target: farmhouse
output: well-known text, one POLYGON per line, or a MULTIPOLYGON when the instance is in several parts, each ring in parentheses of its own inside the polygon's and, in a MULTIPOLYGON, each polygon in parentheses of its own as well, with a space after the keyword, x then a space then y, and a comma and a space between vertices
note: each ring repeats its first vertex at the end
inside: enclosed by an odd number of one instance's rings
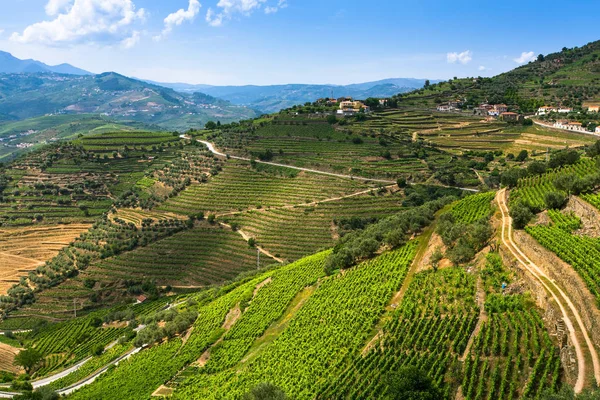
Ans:
POLYGON ((600 111, 600 104, 585 104, 584 103, 583 108, 587 109, 588 112, 593 113, 599 113, 600 111))
POLYGON ((506 122, 517 122, 519 119, 519 114, 512 112, 504 112, 500 114, 500 119, 506 122))
POLYGON ((559 113, 563 113, 566 114, 571 112, 574 110, 571 108, 559 108, 557 112, 559 113))
POLYGON ((147 301, 147 297, 145 295, 141 295, 137 297, 136 302, 138 304, 145 303, 143 302, 147 301))
POLYGON ((336 114, 346 117, 354 115, 362 111, 366 113, 370 113, 370 108, 361 102, 357 101, 346 100, 340 102, 340 107, 336 114))
POLYGON ((571 130, 572 131, 587 132, 586 128, 582 127, 582 123, 576 122, 571 122, 567 120, 558 120, 554 125, 554 127, 561 129, 571 130))
POLYGON ((549 106, 542 106, 544 107, 540 107, 537 112, 537 115, 545 115, 551 112, 557 112, 558 110, 557 108, 549 106))
POLYGON ((454 110, 455 108, 449 104, 444 104, 442 105, 438 105, 437 107, 437 111, 442 112, 448 112, 454 110))

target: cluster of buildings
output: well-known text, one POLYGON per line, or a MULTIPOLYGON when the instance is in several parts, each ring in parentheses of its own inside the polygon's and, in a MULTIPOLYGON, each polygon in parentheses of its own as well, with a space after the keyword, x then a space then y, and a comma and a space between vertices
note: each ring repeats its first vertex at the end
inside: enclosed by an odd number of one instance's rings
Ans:
POLYGON ((583 104, 583 108, 587 110, 588 112, 593 113, 600 113, 600 104, 591 104, 587 103, 589 104, 583 104))
POLYGON ((464 101, 460 99, 456 99, 456 100, 449 101, 449 102, 445 104, 441 104, 437 106, 437 111, 443 112, 447 112, 458 111, 460 110, 464 103, 464 101))
POLYGON ((368 113, 371 111, 369 106, 366 105, 360 101, 354 101, 350 98, 339 102, 339 109, 337 110, 337 114, 344 117, 348 117, 353 116, 361 112, 368 113))
MULTIPOLYGON (((559 120, 554 123, 553 127, 560 129, 580 132, 587 133, 591 132, 587 129, 587 127, 582 127, 582 123, 578 122, 574 122, 567 120, 559 120)), ((595 132, 596 134, 600 134, 600 126, 599 126, 595 128, 595 132)))
POLYGON ((487 117, 491 116, 492 117, 499 117, 503 114, 508 112, 508 106, 505 104, 481 104, 474 109, 474 114, 477 115, 487 117))
POLYGON ((573 110, 572 108, 560 107, 546 106, 544 106, 539 108, 536 114, 540 116, 548 114, 554 112, 554 113, 567 114, 572 112, 573 110))

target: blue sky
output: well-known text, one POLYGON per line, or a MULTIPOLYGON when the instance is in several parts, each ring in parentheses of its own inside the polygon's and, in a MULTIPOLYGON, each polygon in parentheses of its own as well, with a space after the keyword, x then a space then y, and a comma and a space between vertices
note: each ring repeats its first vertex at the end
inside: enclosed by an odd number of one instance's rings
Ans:
POLYGON ((455 76, 490 76, 509 70, 537 55, 583 44, 600 39, 597 17, 598 0, 574 1, 559 7, 547 2, 526 0, 480 3, 470 1, 332 0, 0 0, 2 7, 0 18, 0 50, 8 51, 20 58, 33 58, 51 64, 66 62, 94 72, 115 71, 130 76, 165 82, 184 82, 222 85, 300 83, 323 83, 346 84, 396 77, 446 79, 455 76))

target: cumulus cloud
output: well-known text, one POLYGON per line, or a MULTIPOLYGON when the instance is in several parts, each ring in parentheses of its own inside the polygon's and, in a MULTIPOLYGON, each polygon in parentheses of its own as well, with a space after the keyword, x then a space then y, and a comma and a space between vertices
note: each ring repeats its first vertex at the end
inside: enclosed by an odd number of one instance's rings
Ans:
POLYGON ((49 0, 46 6, 46 13, 53 19, 32 24, 21 33, 14 32, 11 36, 11 40, 20 43, 36 43, 48 45, 67 45, 85 42, 100 42, 109 43, 122 42, 135 36, 139 42, 139 32, 136 36, 132 27, 137 21, 144 21, 146 13, 143 8, 137 10, 132 0, 49 0))
POLYGON ((188 10, 180 9, 177 11, 168 15, 164 20, 164 28, 161 35, 153 37, 155 40, 159 40, 163 37, 171 33, 174 27, 182 25, 185 21, 192 21, 198 14, 201 8, 201 5, 198 0, 189 0, 188 10))
POLYGON ((522 52, 521 56, 517 58, 513 59, 516 63, 521 64, 527 63, 535 60, 536 59, 535 54, 532 50, 531 52, 522 52))
POLYGON ((206 20, 209 25, 217 27, 223 24, 224 20, 231 19, 234 15, 239 14, 245 16, 250 16, 255 11, 265 6, 263 11, 267 14, 272 14, 282 9, 287 7, 287 0, 279 0, 275 3, 271 3, 271 5, 267 5, 267 0, 219 0, 216 6, 218 11, 209 8, 206 15, 206 20))
POLYGON ((478 70, 481 71, 485 71, 488 69, 484 66, 479 66, 478 70))
POLYGON ((276 13, 281 9, 283 9, 287 7, 288 6, 287 1, 288 0, 279 0, 276 6, 266 6, 264 10, 266 14, 272 14, 276 13))
POLYGON ((222 13, 216 13, 210 8, 209 8, 206 15, 206 21, 210 26, 217 27, 221 26, 223 24, 223 20, 224 16, 222 13))
POLYGON ((472 59, 472 53, 469 49, 465 51, 460 53, 454 52, 447 53, 447 62, 450 63, 455 63, 468 64, 472 59))
POLYGON ((120 44, 121 48, 125 49, 129 49, 132 48, 140 42, 141 37, 141 33, 138 31, 134 31, 131 36, 126 38, 122 40, 120 44))
POLYGON ((72 0, 49 0, 46 6, 45 7, 46 14, 50 16, 55 16, 64 11, 68 11, 68 10, 72 4, 72 0))

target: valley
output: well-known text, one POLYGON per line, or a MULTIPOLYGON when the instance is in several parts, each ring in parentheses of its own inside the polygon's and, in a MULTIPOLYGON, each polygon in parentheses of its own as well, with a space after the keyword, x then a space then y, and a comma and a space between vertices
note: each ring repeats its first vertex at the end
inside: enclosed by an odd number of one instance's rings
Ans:
POLYGON ((46 395, 71 399, 245 399, 249 398, 304 399, 597 399, 600 380, 600 222, 600 140, 588 132, 599 118, 586 103, 597 101, 596 78, 587 73, 597 64, 597 42, 549 55, 497 77, 426 83, 424 88, 379 99, 318 99, 260 116, 251 109, 240 114, 225 100, 180 93, 115 74, 73 76, 45 73, 36 84, 28 73, 7 79, 29 81, 31 91, 0 86, 0 114, 10 116, 0 126, 0 136, 9 144, 17 139, 34 144, 22 152, 6 151, 0 174, 0 397, 20 399, 46 395), (586 122, 585 132, 552 129, 546 123, 561 118, 586 122), (570 111, 539 115, 541 104, 559 99, 570 111), (162 109, 150 119, 140 115, 150 101, 162 109), (65 96, 50 104, 50 91, 63 91, 65 96), (70 97, 84 88, 90 96, 76 100, 70 97), (39 95, 40 107, 22 106, 39 95), (561 95, 568 85, 581 96, 561 95), (62 112, 35 116, 55 106, 62 112), (425 397, 402 397, 409 390, 425 397), (209 101, 214 112, 199 111, 209 101), (259 397, 264 391, 280 397, 259 397))

